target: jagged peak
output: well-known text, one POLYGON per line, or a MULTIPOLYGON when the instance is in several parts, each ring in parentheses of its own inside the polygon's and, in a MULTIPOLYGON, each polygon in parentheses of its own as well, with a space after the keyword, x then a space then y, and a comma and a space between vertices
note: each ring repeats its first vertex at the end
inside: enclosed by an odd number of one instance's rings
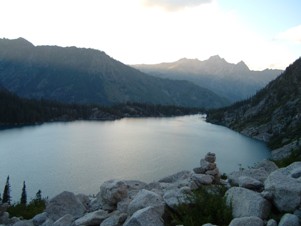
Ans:
POLYGON ((245 70, 250 70, 248 66, 246 65, 244 61, 241 61, 237 63, 236 66, 237 68, 245 70))

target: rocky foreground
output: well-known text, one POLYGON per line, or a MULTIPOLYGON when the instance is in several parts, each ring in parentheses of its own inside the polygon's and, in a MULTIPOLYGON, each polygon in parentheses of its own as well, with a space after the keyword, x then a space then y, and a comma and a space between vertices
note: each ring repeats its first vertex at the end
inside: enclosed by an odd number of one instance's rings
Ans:
MULTIPOLYGON (((100 191, 94 198, 83 194, 76 195, 70 192, 65 191, 50 200, 47 204, 45 212, 37 215, 31 220, 24 220, 14 217, 9 219, 9 214, 3 210, 1 211, 0 224, 4 225, 25 226, 36 226, 40 225, 47 226, 76 226, 80 225, 121 226, 164 226, 162 217, 166 207, 174 209, 181 203, 187 202, 186 195, 202 186, 209 186, 213 184, 223 184, 228 187, 226 194, 227 205, 231 206, 234 219, 230 222, 230 226, 298 226, 301 218, 301 162, 296 162, 285 168, 278 168, 273 162, 266 160, 262 161, 252 168, 230 173, 227 180, 222 180, 215 162, 215 154, 209 153, 200 162, 200 166, 195 168, 191 171, 183 171, 148 184, 140 181, 114 180, 107 181, 100 186, 100 191), (271 218, 272 210, 283 214, 279 222, 271 218)), ((208 222, 207 226, 212 225, 208 222)))

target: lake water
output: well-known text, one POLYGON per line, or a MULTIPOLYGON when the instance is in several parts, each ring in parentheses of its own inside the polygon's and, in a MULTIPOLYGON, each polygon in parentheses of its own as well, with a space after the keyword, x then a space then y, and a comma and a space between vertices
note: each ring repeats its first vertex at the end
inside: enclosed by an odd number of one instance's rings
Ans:
POLYGON ((21 193, 23 180, 26 180, 28 197, 33 197, 40 188, 43 195, 51 197, 65 190, 71 191, 76 193, 97 194, 100 186, 106 180, 115 178, 120 179, 134 179, 149 182, 159 179, 182 170, 191 170, 199 165, 200 159, 204 157, 207 152, 215 152, 217 156, 217 164, 221 172, 230 172, 238 169, 240 164, 244 167, 251 166, 255 163, 270 156, 269 150, 264 143, 251 139, 224 127, 208 123, 199 115, 168 118, 153 118, 125 119, 105 122, 87 121, 80 121, 64 123, 51 123, 35 126, 0 130, 0 192, 2 193, 7 175, 9 175, 13 199, 18 201, 21 193))

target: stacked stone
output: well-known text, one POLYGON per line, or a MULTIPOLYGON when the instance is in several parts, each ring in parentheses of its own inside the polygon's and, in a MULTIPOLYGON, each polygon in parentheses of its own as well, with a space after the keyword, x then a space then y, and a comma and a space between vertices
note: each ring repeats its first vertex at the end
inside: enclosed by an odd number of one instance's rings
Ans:
POLYGON ((200 167, 194 168, 193 171, 197 174, 202 174, 209 175, 213 177, 213 182, 215 183, 219 183, 220 181, 220 175, 219 170, 216 165, 215 160, 216 162, 216 157, 215 153, 208 152, 205 157, 205 158, 200 160, 200 167))

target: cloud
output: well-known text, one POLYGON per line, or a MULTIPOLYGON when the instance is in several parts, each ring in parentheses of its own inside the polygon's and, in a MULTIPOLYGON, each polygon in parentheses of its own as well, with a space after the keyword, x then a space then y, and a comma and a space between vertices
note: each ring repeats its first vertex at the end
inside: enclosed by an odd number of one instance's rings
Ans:
POLYGON ((155 7, 159 7, 164 9, 167 11, 175 11, 180 10, 187 7, 192 7, 197 6, 203 4, 210 3, 213 1, 211 0, 143 0, 144 4, 147 6, 155 7))
POLYGON ((289 41, 301 44, 301 25, 294 27, 287 30, 283 32, 282 32, 276 36, 276 39, 280 40, 289 41))

